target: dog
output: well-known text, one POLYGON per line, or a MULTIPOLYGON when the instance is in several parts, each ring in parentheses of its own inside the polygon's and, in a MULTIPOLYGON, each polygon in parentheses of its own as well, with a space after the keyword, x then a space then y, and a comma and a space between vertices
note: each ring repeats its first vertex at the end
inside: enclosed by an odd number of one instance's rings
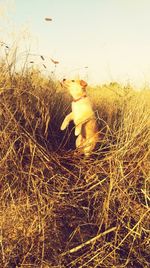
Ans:
POLYGON ((95 115, 89 98, 86 93, 86 91, 87 83, 83 80, 69 80, 63 79, 61 85, 68 89, 73 99, 72 104, 72 112, 66 116, 61 126, 61 130, 63 130, 67 127, 72 119, 75 125, 75 136, 77 136, 76 143, 76 148, 77 148, 86 156, 90 156, 95 147, 99 137, 98 133, 98 129, 95 115))

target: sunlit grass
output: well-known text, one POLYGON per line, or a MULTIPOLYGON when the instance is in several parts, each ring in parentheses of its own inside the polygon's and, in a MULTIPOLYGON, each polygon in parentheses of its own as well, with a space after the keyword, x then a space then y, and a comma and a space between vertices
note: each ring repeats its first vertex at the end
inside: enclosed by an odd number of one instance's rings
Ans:
POLYGON ((70 109, 70 96, 59 87, 59 82, 43 76, 36 68, 29 68, 26 63, 20 73, 15 71, 16 55, 14 51, 14 56, 2 60, 0 66, 0 212, 1 235, 0 240, 0 267, 40 267, 44 268, 59 267, 71 268, 76 267, 148 267, 149 253, 148 249, 149 237, 149 214, 150 126, 150 91, 146 89, 138 93, 129 86, 127 87, 114 83, 93 88, 89 87, 87 93, 91 97, 97 117, 100 134, 100 141, 95 151, 91 157, 86 159, 78 154, 74 147, 74 136, 72 131, 70 137, 68 130, 64 133, 60 131, 60 126, 65 116, 70 109))

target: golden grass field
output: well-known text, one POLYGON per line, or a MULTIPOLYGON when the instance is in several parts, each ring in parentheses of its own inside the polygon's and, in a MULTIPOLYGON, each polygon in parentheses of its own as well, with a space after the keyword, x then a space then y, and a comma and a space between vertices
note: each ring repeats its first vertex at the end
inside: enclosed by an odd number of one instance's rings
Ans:
POLYGON ((70 97, 66 91, 62 91, 58 82, 43 76, 38 70, 25 65, 23 70, 17 74, 15 67, 15 62, 9 62, 2 59, 0 65, 0 232, 0 268, 13 268, 17 267, 26 268, 80 268, 100 268, 109 267, 119 268, 124 267, 149 268, 150 211, 149 207, 150 149, 150 91, 147 87, 141 91, 136 91, 129 86, 124 86, 114 83, 93 88, 89 86, 88 93, 93 103, 97 118, 100 134, 100 139, 96 149, 89 159, 79 155, 74 145, 73 124, 64 132, 60 131, 60 126, 65 116, 70 109, 70 97))

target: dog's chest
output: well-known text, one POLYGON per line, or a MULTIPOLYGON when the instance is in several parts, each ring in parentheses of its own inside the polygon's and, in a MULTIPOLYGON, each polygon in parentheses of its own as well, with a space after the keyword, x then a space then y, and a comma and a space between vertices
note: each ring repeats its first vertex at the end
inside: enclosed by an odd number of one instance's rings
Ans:
POLYGON ((88 98, 84 98, 86 99, 82 99, 76 102, 72 102, 72 110, 74 119, 73 119, 75 124, 81 123, 81 122, 86 120, 89 119, 89 118, 94 116, 94 112, 93 111, 92 106, 88 98))

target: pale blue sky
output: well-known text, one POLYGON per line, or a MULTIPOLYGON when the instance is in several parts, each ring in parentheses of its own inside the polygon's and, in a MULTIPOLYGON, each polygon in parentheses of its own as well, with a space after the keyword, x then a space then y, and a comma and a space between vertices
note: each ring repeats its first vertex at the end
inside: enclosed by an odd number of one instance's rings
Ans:
POLYGON ((7 39, 2 41, 10 42, 10 32, 18 32, 26 28, 30 35, 30 40, 33 53, 38 53, 47 56, 46 64, 49 72, 53 70, 53 66, 49 59, 51 57, 61 62, 57 68, 56 73, 57 77, 78 75, 89 80, 90 83, 100 83, 112 81, 129 82, 139 84, 150 81, 150 0, 6 0, 0 0, 0 7, 4 9, 0 14, 0 28, 4 30, 1 32, 0 37, 7 39), (45 22, 44 17, 51 17, 53 22, 45 22))

